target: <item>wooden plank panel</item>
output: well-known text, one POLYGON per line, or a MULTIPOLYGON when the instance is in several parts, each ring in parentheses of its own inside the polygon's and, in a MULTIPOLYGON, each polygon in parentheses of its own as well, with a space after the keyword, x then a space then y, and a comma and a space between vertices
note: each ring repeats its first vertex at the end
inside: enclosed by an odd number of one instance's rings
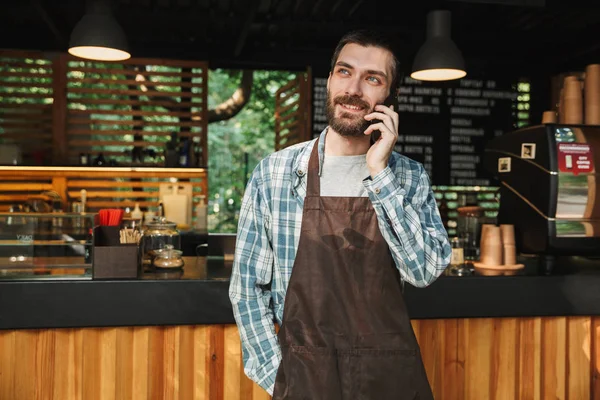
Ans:
POLYGON ((493 334, 492 341, 493 345, 492 358, 492 372, 490 378, 491 389, 490 387, 490 399, 501 400, 512 400, 516 398, 518 392, 517 389, 519 358, 519 346, 520 332, 518 319, 514 318, 499 318, 493 320, 493 334))
POLYGON ((154 398, 160 398, 165 395, 166 389, 165 387, 166 383, 163 374, 164 370, 163 367, 165 363, 165 352, 163 347, 165 340, 165 330, 161 327, 153 327, 149 329, 149 339, 148 371, 148 393, 154 398))
POLYGON ((518 398, 524 400, 539 400, 541 396, 542 364, 541 365, 542 351, 542 318, 520 318, 519 361, 519 387, 518 398))
MULTIPOLYGON (((148 66, 167 66, 175 68, 183 68, 208 69, 208 64, 203 61, 181 60, 175 59, 166 59, 134 57, 126 60, 119 61, 120 64, 138 66, 141 68, 145 68, 148 66)), ((81 59, 73 56, 69 56, 70 65, 76 65, 83 62, 81 59)), ((92 64, 89 62, 84 62, 86 66, 93 65, 98 69, 105 68, 101 65, 112 65, 112 63, 92 64)))
POLYGON ((50 122, 42 121, 34 121, 22 120, 24 121, 10 122, 6 122, 4 121, 0 123, 1 128, 15 128, 25 130, 48 130, 52 129, 52 125, 50 122))
POLYGON ((41 110, 34 110, 27 112, 25 112, 30 110, 23 110, 19 112, 3 112, 0 114, 0 118, 4 120, 15 120, 13 119, 22 120, 51 120, 53 115, 49 113, 43 109, 41 110))
POLYGON ((465 387, 465 345, 464 320, 460 319, 449 319, 444 321, 444 342, 442 358, 442 365, 443 371, 441 376, 442 380, 441 393, 435 393, 439 399, 463 399, 465 387))
POLYGON ((16 91, 8 93, 2 93, 2 97, 6 99, 48 99, 48 100, 52 99, 53 95, 50 93, 51 94, 39 93, 30 93, 26 92, 24 93, 16 91))
POLYGON ((53 145, 51 141, 52 139, 50 132, 46 133, 24 133, 16 133, 12 134, 8 133, 0 133, 0 138, 7 141, 16 142, 20 144, 21 148, 26 147, 32 147, 36 148, 45 147, 52 147, 53 145), (34 141, 29 143, 26 141, 34 141))
POLYGON ((197 108, 201 108, 205 100, 197 99, 193 102, 185 101, 179 101, 175 99, 171 101, 159 100, 141 100, 109 99, 102 99, 82 97, 69 96, 69 102, 72 106, 73 104, 96 105, 119 105, 142 106, 166 106, 170 108, 182 108, 189 109, 190 107, 197 108))
POLYGON ((52 109, 52 104, 47 104, 25 103, 0 103, 0 110, 11 109, 16 109, 23 112, 31 111, 34 112, 43 112, 45 113, 52 109))
POLYGON ((83 365, 82 388, 83 398, 86 400, 115 400, 116 356, 114 349, 116 342, 116 329, 101 329, 91 328, 83 330, 83 365))
POLYGON ((223 393, 224 363, 224 327, 213 325, 209 327, 208 335, 209 339, 209 348, 210 360, 208 365, 209 385, 209 400, 226 400, 223 393))
POLYGON ((419 324, 419 343, 422 358, 430 385, 434 392, 434 397, 439 397, 441 389, 441 370, 440 355, 443 354, 444 321, 440 320, 421 320, 419 324))
MULTIPOLYGON (((171 111, 167 112, 155 111, 126 110, 115 110, 93 109, 88 109, 84 110, 78 109, 69 109, 67 114, 75 116, 80 115, 86 116, 91 114, 106 115, 134 116, 146 116, 157 117, 161 116, 168 117, 173 117, 177 116, 190 117, 196 113, 189 111, 171 111)), ((42 113, 37 115, 43 115, 42 113)))
POLYGON ((543 367, 542 384, 542 391, 541 398, 551 400, 566 398, 566 381, 567 375, 566 371, 567 359, 567 322, 565 317, 551 317, 543 319, 542 330, 542 363, 543 367))
POLYGON ((202 96, 202 92, 189 92, 173 91, 139 90, 113 89, 104 89, 82 88, 68 87, 68 93, 79 94, 93 94, 111 96, 137 96, 156 97, 170 96, 174 98, 193 98, 202 96))
POLYGON ((592 317, 591 336, 592 343, 591 344, 591 379, 592 377, 591 392, 592 392, 590 398, 594 400, 600 400, 600 317, 596 316, 592 317))
POLYGON ((83 400, 82 393, 83 350, 82 347, 83 329, 57 329, 55 336, 55 364, 54 375, 53 398, 57 400, 61 399, 78 400, 83 400))
POLYGON ((13 397, 15 392, 15 376, 16 372, 15 367, 15 356, 16 348, 15 343, 16 331, 0 331, 0 399, 9 399, 13 397))
POLYGON ((109 74, 105 77, 99 78, 74 78, 72 77, 68 78, 67 83, 88 84, 116 85, 139 86, 143 85, 147 87, 161 86, 170 87, 183 87, 187 88, 202 87, 202 82, 195 82, 175 81, 177 82, 168 81, 144 80, 140 81, 133 79, 122 79, 108 78, 109 74))
POLYGON ((266 391, 256 384, 254 384, 253 387, 252 396, 252 400, 271 400, 272 398, 268 393, 267 391, 266 391))
POLYGON ((149 382, 149 354, 151 350, 149 347, 149 333, 152 328, 144 327, 136 327, 133 334, 132 365, 133 369, 132 380, 132 399, 145 399, 149 398, 148 394, 149 382))
POLYGON ((238 400, 242 399, 240 369, 242 369, 241 346, 239 335, 237 327, 233 325, 229 325, 224 328, 224 356, 223 363, 224 367, 223 380, 224 389, 223 392, 224 399, 231 400, 238 400))
POLYGON ((52 185, 48 183, 0 183, 0 192, 15 191, 39 191, 39 192, 52 189, 52 185))
MULTIPOLYGON (((78 135, 84 135, 115 136, 132 135, 137 134, 143 136, 169 137, 173 131, 155 130, 142 130, 124 129, 120 130, 106 129, 75 129, 69 131, 69 136, 78 135)), ((189 132, 178 132, 178 137, 195 137, 199 136, 204 139, 203 132, 200 126, 192 127, 195 131, 189 132)), ((163 145, 167 142, 155 142, 155 145, 163 145)))
POLYGON ((70 73, 75 72, 79 72, 91 74, 106 75, 129 76, 135 76, 139 75, 143 76, 147 79, 157 76, 163 77, 180 78, 187 78, 198 79, 203 77, 203 72, 191 72, 169 71, 147 71, 143 69, 139 70, 114 68, 107 68, 105 67, 101 68, 79 67, 80 66, 69 65, 68 70, 70 73))
POLYGON ((465 332, 465 342, 467 343, 465 359, 465 399, 472 400, 490 399, 490 393, 491 358, 493 345, 492 340, 493 320, 488 318, 483 318, 479 319, 471 319, 467 320, 465 332))
POLYGON ((126 327, 117 330, 116 335, 115 349, 116 355, 116 364, 115 368, 116 376, 116 386, 115 384, 116 399, 126 399, 133 398, 133 350, 134 328, 126 327))
MULTIPOLYGON (((158 188, 162 182, 155 181, 151 182, 146 181, 142 182, 121 181, 107 180, 100 180, 96 181, 90 180, 83 180, 71 179, 68 181, 68 185, 71 189, 72 187, 81 188, 158 188)), ((72 191, 74 192, 69 192, 69 196, 73 196, 75 197, 79 196, 79 191, 72 191)), ((195 183, 199 184, 199 182, 191 182, 195 183)), ((0 188, 1 191, 1 185, 0 188)))
POLYGON ((178 361, 179 356, 178 351, 179 342, 178 327, 155 327, 150 330, 149 341, 149 348, 150 352, 149 363, 149 372, 150 376, 148 393, 154 398, 168 400, 176 400, 178 393, 178 372, 179 368, 178 361))
POLYGON ((211 363, 210 342, 209 326, 196 326, 194 329, 194 363, 195 367, 194 374, 194 385, 195 389, 194 396, 194 400, 210 400, 210 392, 211 378, 209 374, 209 364, 211 363))
MULTIPOLYGON (((74 124, 83 123, 92 125, 127 126, 138 126, 175 127, 194 127, 200 124, 197 122, 160 122, 149 120, 143 120, 139 121, 135 120, 113 120, 91 119, 80 120, 76 119, 69 118, 68 120, 69 124, 74 124)), ((3 125, 8 127, 8 123, 3 125)), ((41 126, 41 124, 37 124, 37 126, 41 126)))
POLYGON ((590 374, 591 370, 591 317, 569 317, 567 323, 568 335, 567 333, 568 340, 567 344, 568 358, 567 372, 568 370, 567 387, 568 399, 586 399, 590 398, 591 392, 591 378, 590 374))
POLYGON ((179 345, 178 356, 179 380, 178 384, 179 390, 178 400, 192 400, 195 396, 194 389, 195 368, 197 367, 194 355, 195 348, 194 333, 194 328, 191 326, 179 326, 179 345))
POLYGON ((111 146, 134 147, 148 147, 153 146, 157 147, 161 147, 165 144, 158 142, 138 141, 117 141, 87 140, 69 140, 69 147, 79 147, 104 146, 111 146))
MULTIPOLYGON (((28 86, 26 82, 16 82, 0 81, 0 87, 1 87, 24 88, 28 90, 28 86)), ((40 82, 35 82, 35 87, 39 88, 43 88, 52 89, 53 87, 54 86, 50 83, 40 82)))
POLYGON ((34 399, 49 399, 54 391, 54 371, 56 367, 55 362, 55 330, 40 330, 36 332, 35 360, 33 376, 35 380, 34 389, 34 399))
MULTIPOLYGON (((159 193, 158 189, 159 183, 157 182, 155 186, 156 190, 154 191, 119 191, 115 190, 111 191, 95 191, 91 190, 87 192, 87 199, 104 198, 154 198, 158 197, 159 193)), ((72 197, 80 196, 80 192, 69 192, 69 196, 72 197)))
POLYGON ((0 77, 10 77, 14 78, 15 77, 19 78, 32 79, 41 79, 43 78, 48 79, 52 79, 52 73, 37 72, 33 71, 30 72, 26 71, 0 71, 0 77))
POLYGON ((36 346, 37 332, 32 330, 24 330, 19 332, 15 337, 14 346, 15 357, 13 366, 14 370, 14 389, 9 399, 34 399, 36 383, 33 367, 36 359, 36 346))

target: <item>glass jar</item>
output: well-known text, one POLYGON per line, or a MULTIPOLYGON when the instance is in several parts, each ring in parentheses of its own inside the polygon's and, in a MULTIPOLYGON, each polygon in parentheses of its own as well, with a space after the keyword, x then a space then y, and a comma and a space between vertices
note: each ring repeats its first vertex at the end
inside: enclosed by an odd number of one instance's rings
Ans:
POLYGON ((155 251, 156 254, 154 258, 152 263, 154 267, 158 268, 167 269, 182 268, 184 264, 182 257, 182 250, 175 250, 172 245, 166 245, 163 249, 155 251))
POLYGON ((162 250, 168 245, 172 246, 172 249, 179 250, 181 249, 181 238, 179 232, 176 228, 176 223, 168 221, 165 217, 155 217, 152 222, 148 223, 146 228, 143 232, 141 241, 142 261, 146 264, 151 264, 154 257, 158 256, 158 251, 162 250))
POLYGON ((481 220, 483 216, 483 208, 478 206, 457 207, 458 214, 457 223, 457 235, 461 240, 464 251, 464 256, 466 260, 478 260, 479 256, 479 240, 481 225, 481 220))

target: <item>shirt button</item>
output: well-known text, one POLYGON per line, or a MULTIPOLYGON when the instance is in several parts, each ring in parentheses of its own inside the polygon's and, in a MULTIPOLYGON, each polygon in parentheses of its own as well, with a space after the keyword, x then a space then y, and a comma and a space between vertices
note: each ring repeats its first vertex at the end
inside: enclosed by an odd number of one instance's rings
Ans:
POLYGON ((304 175, 304 171, 300 170, 297 171, 297 172, 299 176, 303 176, 304 175))
POLYGON ((378 188, 377 188, 374 190, 375 194, 380 194, 381 190, 378 188))

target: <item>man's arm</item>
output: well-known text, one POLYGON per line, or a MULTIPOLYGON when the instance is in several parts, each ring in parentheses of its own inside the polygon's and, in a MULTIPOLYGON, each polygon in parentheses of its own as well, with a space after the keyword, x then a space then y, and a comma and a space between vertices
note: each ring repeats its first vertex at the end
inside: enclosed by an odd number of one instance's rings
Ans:
POLYGON ((406 181, 406 184, 415 188, 411 199, 407 199, 407 189, 403 188, 391 168, 387 167, 372 179, 365 181, 371 199, 378 216, 378 221, 382 234, 388 243, 394 259, 403 279, 413 285, 419 287, 427 286, 443 273, 451 258, 451 248, 446 231, 440 217, 427 174, 421 164, 414 164, 419 166, 419 171, 408 175, 419 180, 415 182, 406 181))
POLYGON ((365 131, 366 136, 378 129, 382 135, 370 148, 367 153, 367 164, 372 178, 365 180, 365 185, 378 217, 378 223, 382 234, 388 243, 397 266, 403 279, 416 287, 424 287, 432 283, 444 270, 450 261, 451 249, 446 231, 443 226, 429 182, 428 177, 422 165, 414 163, 408 167, 414 170, 397 172, 407 175, 404 188, 388 164, 391 155, 398 138, 399 115, 392 108, 377 104, 373 112, 364 117, 368 122, 378 118, 381 122, 371 124, 365 131), (407 192, 412 193, 409 200, 407 192))
POLYGON ((273 251, 264 225, 268 218, 268 212, 259 189, 262 185, 259 172, 260 165, 255 171, 249 183, 243 199, 239 220, 235 254, 229 290, 229 294, 241 340, 245 374, 272 395, 277 370, 281 359, 281 354, 274 328, 273 310, 270 304, 271 299, 270 284, 272 278, 273 260, 273 251))

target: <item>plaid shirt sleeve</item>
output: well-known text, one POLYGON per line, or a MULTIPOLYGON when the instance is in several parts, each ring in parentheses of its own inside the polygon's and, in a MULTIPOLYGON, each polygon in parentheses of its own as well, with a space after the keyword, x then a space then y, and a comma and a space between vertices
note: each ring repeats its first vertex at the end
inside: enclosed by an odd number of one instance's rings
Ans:
POLYGON ((245 374, 272 395, 277 371, 281 358, 281 354, 274 327, 274 315, 271 303, 270 283, 272 276, 274 258, 271 244, 265 226, 269 217, 269 211, 265 204, 262 191, 263 186, 259 165, 253 174, 245 193, 242 203, 239 220, 238 231, 232 274, 230 283, 229 294, 241 339, 244 368, 245 374))
POLYGON ((396 264, 399 269, 402 279, 417 287, 426 287, 441 275, 449 263, 451 256, 451 248, 446 231, 442 222, 426 171, 421 165, 411 162, 409 170, 401 172, 393 169, 388 166, 371 180, 367 179, 365 183, 370 198, 377 213, 380 229, 389 246, 396 264), (406 173, 406 183, 402 185, 396 174, 406 173))

